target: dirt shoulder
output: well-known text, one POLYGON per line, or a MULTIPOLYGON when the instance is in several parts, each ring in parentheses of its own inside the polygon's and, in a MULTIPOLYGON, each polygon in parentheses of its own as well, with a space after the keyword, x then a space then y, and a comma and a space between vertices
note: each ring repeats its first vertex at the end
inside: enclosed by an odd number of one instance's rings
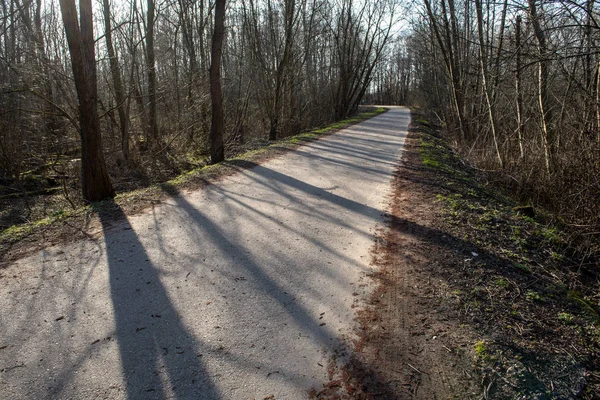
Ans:
POLYGON ((413 124, 405 145, 404 157, 396 172, 389 206, 387 227, 380 232, 373 250, 373 263, 379 268, 373 279, 377 287, 357 315, 360 326, 351 361, 342 369, 331 368, 331 382, 311 394, 316 398, 462 399, 475 398, 512 399, 591 399, 600 397, 600 348, 598 272, 595 264, 570 248, 564 235, 558 227, 549 225, 543 215, 529 208, 522 208, 486 184, 485 179, 460 160, 422 116, 413 113, 413 124))

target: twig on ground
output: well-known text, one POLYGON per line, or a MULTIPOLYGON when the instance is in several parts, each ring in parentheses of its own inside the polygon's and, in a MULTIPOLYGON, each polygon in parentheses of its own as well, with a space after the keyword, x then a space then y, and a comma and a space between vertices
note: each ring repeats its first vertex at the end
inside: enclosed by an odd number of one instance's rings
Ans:
POLYGON ((423 374, 430 375, 427 372, 421 371, 415 367, 413 366, 409 363, 407 363, 408 366, 417 372, 421 374, 423 374))

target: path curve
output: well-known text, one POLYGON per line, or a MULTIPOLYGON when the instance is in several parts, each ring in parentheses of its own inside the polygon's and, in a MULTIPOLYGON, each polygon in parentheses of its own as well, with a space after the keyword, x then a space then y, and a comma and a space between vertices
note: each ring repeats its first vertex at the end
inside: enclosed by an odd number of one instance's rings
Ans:
POLYGON ((410 118, 408 109, 394 108, 388 112, 300 148, 295 151, 229 177, 194 192, 171 198, 152 210, 109 228, 102 238, 47 249, 7 267, 0 282, 0 399, 123 399, 228 399, 261 398, 294 399, 306 398, 309 388, 319 388, 327 379, 327 361, 352 333, 355 301, 369 290, 365 276, 370 270, 370 250, 376 228, 381 223, 393 171, 399 159, 410 118))

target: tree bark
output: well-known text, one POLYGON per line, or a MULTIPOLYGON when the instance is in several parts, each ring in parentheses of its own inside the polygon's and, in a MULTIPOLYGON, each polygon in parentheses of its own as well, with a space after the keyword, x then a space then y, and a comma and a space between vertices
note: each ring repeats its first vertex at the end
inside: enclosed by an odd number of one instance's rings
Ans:
POLYGON ((222 50, 222 46, 224 35, 225 6, 226 0, 216 0, 215 9, 215 18, 214 31, 212 40, 210 74, 210 88, 212 111, 210 135, 210 145, 211 163, 214 164, 224 160, 224 147, 223 143, 224 129, 223 97, 222 92, 220 74, 222 50))
POLYGON ((109 0, 103 0, 103 8, 105 28, 105 38, 110 67, 114 88, 121 134, 121 145, 122 155, 124 160, 129 160, 130 155, 129 146, 129 123, 125 107, 125 97, 119 62, 113 45, 112 36, 112 32, 110 14, 110 7, 109 0))
POLYGON ((544 31, 542 30, 535 0, 528 0, 529 12, 538 46, 538 100, 541 116, 542 142, 544 149, 546 172, 550 175, 552 168, 552 158, 553 138, 551 135, 550 121, 552 120, 552 115, 549 103, 548 87, 549 65, 548 52, 546 38, 544 31))
POLYGON ((157 89, 156 68, 154 46, 155 5, 154 0, 147 0, 147 7, 146 48, 147 56, 148 70, 147 74, 148 78, 148 136, 151 142, 150 145, 153 146, 157 145, 158 137, 157 104, 156 87, 157 89))
POLYGON ((97 90, 92 8, 91 0, 79 0, 80 22, 77 21, 77 9, 74 0, 60 0, 61 12, 64 24, 71 59, 76 89, 79 101, 79 109, 82 164, 82 193, 85 200, 91 202, 102 200, 114 196, 114 191, 106 167, 102 147, 99 118, 97 110, 97 90))
POLYGON ((515 33, 516 49, 516 59, 515 82, 517 114, 517 133, 520 152, 520 157, 524 158, 524 133, 523 110, 523 97, 522 93, 521 70, 522 66, 521 65, 521 17, 519 14, 516 19, 516 29, 515 33))
POLYGON ((489 86, 489 81, 487 73, 487 60, 486 53, 484 49, 483 20, 481 0, 475 0, 477 21, 478 23, 478 29, 480 57, 480 63, 482 80, 482 84, 485 96, 492 137, 496 153, 500 168, 504 169, 504 161, 499 146, 498 140, 497 125, 495 115, 495 105, 493 101, 489 86))

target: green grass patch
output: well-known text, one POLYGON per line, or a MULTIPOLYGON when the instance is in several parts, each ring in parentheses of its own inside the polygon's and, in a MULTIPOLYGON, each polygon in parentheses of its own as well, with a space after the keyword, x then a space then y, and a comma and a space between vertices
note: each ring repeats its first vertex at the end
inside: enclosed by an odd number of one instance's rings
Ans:
POLYGON ((487 363, 492 362, 494 358, 491 353, 488 342, 485 340, 480 340, 475 343, 474 347, 474 351, 476 359, 481 362, 487 363))
POLYGON ((528 301, 535 302, 545 303, 547 301, 545 297, 534 291, 530 290, 528 291, 527 291, 525 296, 528 301))
POLYGON ((508 288, 509 286, 509 282, 505 279, 506 278, 500 277, 495 282, 496 285, 502 288, 508 288))
POLYGON ((558 315, 558 319, 562 322, 568 325, 574 324, 573 323, 575 318, 573 315, 566 312, 560 312, 558 315))

